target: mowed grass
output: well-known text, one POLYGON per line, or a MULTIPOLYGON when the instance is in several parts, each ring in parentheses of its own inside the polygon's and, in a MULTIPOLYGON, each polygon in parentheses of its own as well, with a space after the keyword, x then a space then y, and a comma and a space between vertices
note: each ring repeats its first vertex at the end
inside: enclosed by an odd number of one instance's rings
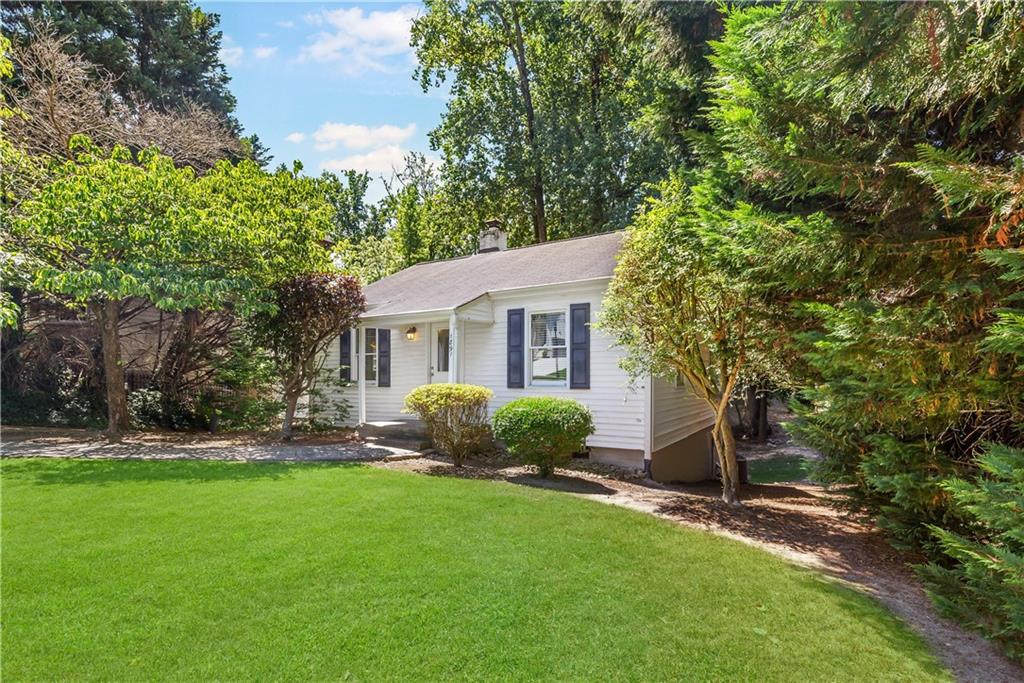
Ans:
POLYGON ((748 460, 748 473, 751 484, 765 484, 781 482, 790 482, 809 481, 813 475, 816 462, 800 456, 785 456, 772 458, 748 460))
POLYGON ((196 462, 5 460, 2 464, 2 676, 5 681, 72 679, 139 680, 449 680, 923 680, 948 678, 917 638, 875 602, 743 544, 678 527, 652 517, 563 494, 502 483, 438 478, 359 466, 196 462))

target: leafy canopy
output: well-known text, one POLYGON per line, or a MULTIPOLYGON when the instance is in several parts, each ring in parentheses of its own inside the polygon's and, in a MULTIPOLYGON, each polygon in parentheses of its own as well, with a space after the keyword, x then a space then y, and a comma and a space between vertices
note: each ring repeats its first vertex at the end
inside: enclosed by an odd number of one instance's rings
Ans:
POLYGON ((20 265, 34 289, 68 298, 73 304, 140 297, 165 310, 233 306, 242 314, 274 306, 266 297, 267 286, 287 276, 326 264, 327 254, 320 242, 325 234, 330 211, 311 182, 287 172, 265 174, 250 161, 232 165, 223 161, 201 179, 189 168, 176 168, 171 158, 146 150, 135 158, 122 146, 105 155, 80 137, 74 142, 78 158, 52 166, 49 182, 21 204, 12 224, 11 238, 24 258, 20 265))

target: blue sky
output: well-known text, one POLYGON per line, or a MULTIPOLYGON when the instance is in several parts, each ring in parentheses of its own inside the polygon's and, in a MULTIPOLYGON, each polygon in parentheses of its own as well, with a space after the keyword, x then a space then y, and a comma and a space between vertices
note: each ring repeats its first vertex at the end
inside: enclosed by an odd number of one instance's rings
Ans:
MULTIPOLYGON (((198 2, 204 11, 219 13, 224 35, 221 56, 231 77, 230 87, 238 102, 236 114, 248 133, 257 133, 274 155, 273 165, 301 160, 307 173, 352 168, 387 178, 409 150, 430 154, 427 133, 438 124, 445 105, 445 94, 437 89, 425 94, 412 78, 416 59, 408 45, 410 20, 423 10, 417 3, 347 3, 198 2)), ((374 199, 383 193, 379 180, 371 190, 374 199)))

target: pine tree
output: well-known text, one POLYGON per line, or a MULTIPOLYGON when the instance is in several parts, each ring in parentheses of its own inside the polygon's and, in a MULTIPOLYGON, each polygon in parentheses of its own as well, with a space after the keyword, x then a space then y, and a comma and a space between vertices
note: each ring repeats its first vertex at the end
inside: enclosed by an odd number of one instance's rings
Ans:
POLYGON ((237 103, 228 88, 229 78, 219 55, 221 40, 218 14, 204 12, 190 2, 179 0, 163 0, 147 2, 30 2, 15 0, 2 5, 3 24, 19 41, 30 40, 39 27, 49 25, 69 40, 68 49, 117 77, 116 86, 123 98, 142 94, 150 104, 161 109, 177 108, 188 102, 193 102, 224 116, 231 116, 237 103))

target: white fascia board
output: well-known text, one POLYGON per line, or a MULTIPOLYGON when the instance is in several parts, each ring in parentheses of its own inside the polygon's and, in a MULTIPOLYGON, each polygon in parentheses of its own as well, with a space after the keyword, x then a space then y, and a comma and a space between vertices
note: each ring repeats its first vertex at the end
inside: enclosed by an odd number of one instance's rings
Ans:
POLYGON ((439 309, 405 312, 399 314, 374 316, 374 315, 365 315, 360 318, 360 324, 367 327, 382 326, 398 326, 406 324, 447 321, 454 309, 439 309))
POLYGON ((526 293, 531 293, 535 291, 551 290, 561 292, 585 289, 595 284, 611 281, 612 276, 602 276, 598 277, 571 281, 556 282, 536 285, 498 289, 489 291, 488 295, 495 299, 499 299, 526 293))

